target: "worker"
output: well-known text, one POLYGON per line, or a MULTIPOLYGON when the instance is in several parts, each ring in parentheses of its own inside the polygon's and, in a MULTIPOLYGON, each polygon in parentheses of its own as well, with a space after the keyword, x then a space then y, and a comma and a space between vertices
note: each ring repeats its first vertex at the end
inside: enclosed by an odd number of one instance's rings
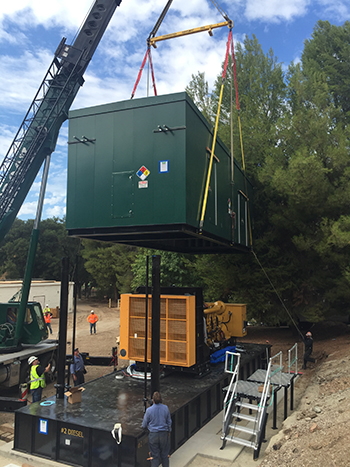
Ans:
POLYGON ((158 467, 161 463, 163 467, 169 467, 170 436, 172 421, 168 407, 162 403, 162 399, 161 394, 156 390, 153 395, 153 405, 147 409, 143 419, 142 426, 144 429, 148 428, 149 432, 149 436, 148 440, 149 444, 151 467, 158 467))
POLYGON ((94 334, 96 334, 96 324, 98 320, 98 318, 96 314, 95 314, 93 310, 91 310, 90 314, 87 318, 87 320, 90 324, 90 335, 94 329, 94 334))
POLYGON ((85 368, 83 359, 80 353, 78 348, 77 347, 74 351, 74 361, 71 365, 70 367, 70 371, 72 375, 74 383, 74 386, 78 386, 84 383, 85 381, 84 374, 86 374, 86 370, 85 368))
POLYGON ((45 375, 50 369, 51 364, 49 363, 45 368, 39 364, 39 360, 36 356, 32 356, 28 358, 28 363, 31 367, 30 372, 30 389, 32 396, 32 403, 37 402, 41 400, 42 394, 42 389, 46 387, 45 375))
POLYGON ((315 359, 311 357, 311 356, 313 349, 313 340, 311 332, 307 332, 305 337, 304 340, 305 350, 303 358, 304 361, 303 365, 303 369, 307 369, 307 362, 310 362, 315 363, 315 359))
POLYGON ((52 330, 51 323, 52 313, 51 315, 50 309, 48 305, 49 304, 47 304, 43 311, 44 313, 44 317, 46 325, 50 332, 50 334, 52 334, 52 330))

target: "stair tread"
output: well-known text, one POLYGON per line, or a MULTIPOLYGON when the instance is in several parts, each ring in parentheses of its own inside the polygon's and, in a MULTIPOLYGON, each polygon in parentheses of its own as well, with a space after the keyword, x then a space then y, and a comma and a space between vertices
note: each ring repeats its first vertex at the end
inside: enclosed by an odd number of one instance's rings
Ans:
POLYGON ((247 426, 233 425, 229 425, 231 429, 238 430, 242 432, 248 433, 249 434, 256 435, 258 432, 258 430, 251 428, 247 426))
POLYGON ((255 449, 256 448, 256 444, 254 442, 240 438, 231 436, 229 437, 225 437, 225 440, 228 441, 238 444, 255 449))
POLYGON ((236 405, 241 407, 253 410, 259 410, 260 407, 258 405, 245 402, 240 401, 236 401, 236 405))
POLYGON ((256 422, 258 417, 257 416, 244 414, 242 413, 234 412, 232 415, 232 416, 245 420, 253 422, 256 422))

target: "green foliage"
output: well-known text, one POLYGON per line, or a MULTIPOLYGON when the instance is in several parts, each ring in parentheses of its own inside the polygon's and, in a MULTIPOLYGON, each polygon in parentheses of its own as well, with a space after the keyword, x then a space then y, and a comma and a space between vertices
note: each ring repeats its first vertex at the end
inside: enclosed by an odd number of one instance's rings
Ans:
POLYGON ((133 275, 132 286, 134 290, 139 286, 146 286, 146 258, 149 257, 149 285, 153 284, 151 276, 152 270, 152 255, 158 255, 161 257, 161 269, 160 276, 161 286, 166 287, 174 286, 179 287, 186 287, 198 285, 198 278, 196 274, 196 268, 193 262, 194 258, 187 255, 171 252, 146 249, 141 249, 136 256, 135 261, 132 266, 133 275))
POLYGON ((335 107, 341 109, 341 113, 338 116, 340 121, 349 123, 350 113, 350 97, 349 93, 350 85, 350 67, 349 63, 350 51, 350 22, 346 21, 343 26, 332 25, 327 21, 319 21, 315 27, 311 39, 305 41, 305 46, 302 56, 303 70, 308 77, 322 74, 327 82, 332 99, 335 107))
POLYGON ((209 91, 208 83, 205 79, 205 74, 198 72, 198 75, 192 75, 192 78, 189 84, 185 89, 188 94, 192 99, 195 103, 198 108, 204 116, 208 121, 210 123, 214 123, 215 119, 213 112, 211 98, 209 91))
POLYGON ((106 295, 111 298, 118 299, 118 294, 123 293, 131 292, 131 287, 132 275, 131 266, 134 260, 136 252, 136 248, 130 246, 90 240, 83 240, 82 256, 85 260, 85 268, 91 275, 102 296, 106 295))
MULTIPOLYGON (((65 228, 65 219, 54 218, 43 220, 40 225, 40 231, 36 258, 34 268, 34 277, 46 280, 60 280, 61 276, 61 258, 65 256, 69 258, 70 262, 71 276, 75 267, 76 260, 76 256, 79 252, 80 244, 80 239, 68 238, 65 228)), ((34 221, 32 220, 24 221, 16 219, 10 231, 2 242, 0 250, 0 275, 7 279, 22 279, 24 275, 30 239, 34 221)))

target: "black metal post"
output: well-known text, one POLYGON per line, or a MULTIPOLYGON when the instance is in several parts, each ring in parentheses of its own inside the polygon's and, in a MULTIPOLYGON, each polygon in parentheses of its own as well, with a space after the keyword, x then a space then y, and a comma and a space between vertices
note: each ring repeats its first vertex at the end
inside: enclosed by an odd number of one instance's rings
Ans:
POLYGON ((272 394, 273 396, 273 424, 272 429, 277 429, 277 392, 276 388, 273 388, 272 394))
POLYGON ((152 322, 151 361, 151 398, 155 391, 159 391, 160 387, 160 256, 155 254, 152 258, 152 322))
POLYGON ((288 407, 288 388, 289 387, 285 386, 284 391, 284 421, 287 417, 288 407))
MULTIPOLYGON (((76 258, 76 262, 75 273, 74 282, 73 303, 73 325, 72 346, 72 358, 71 362, 74 364, 74 369, 75 371, 75 366, 74 351, 75 347, 76 329, 76 322, 77 300, 77 281, 78 261, 79 259, 77 254, 76 258)), ((69 387, 70 383, 70 371, 68 371, 67 378, 67 384, 69 387)))
POLYGON ((65 385, 65 370, 66 356, 67 334, 68 301, 68 277, 69 261, 68 257, 62 259, 61 287, 60 302, 59 338, 58 355, 57 375, 56 394, 56 398, 60 399, 64 399, 65 385))
POLYGON ((146 279, 145 302, 145 352, 144 383, 144 408, 146 412, 147 406, 147 370, 148 364, 147 360, 148 354, 148 300, 149 268, 149 256, 146 256, 146 279))

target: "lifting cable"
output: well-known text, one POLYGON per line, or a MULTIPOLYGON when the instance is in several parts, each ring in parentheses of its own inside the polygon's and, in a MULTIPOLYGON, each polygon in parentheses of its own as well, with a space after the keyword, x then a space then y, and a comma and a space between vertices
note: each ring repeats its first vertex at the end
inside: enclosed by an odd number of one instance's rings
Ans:
POLYGON ((276 294, 282 306, 287 313, 293 324, 297 330, 303 341, 304 337, 297 325, 291 314, 285 305, 283 301, 278 292, 274 286, 268 275, 266 271, 259 260, 254 250, 253 249, 251 250, 257 262, 261 268, 269 282, 273 290, 276 294))
POLYGON ((229 18, 227 14, 226 13, 215 0, 211 0, 213 4, 217 9, 221 15, 222 15, 225 20, 229 21, 229 18))
POLYGON ((151 71, 152 83, 154 84, 152 84, 154 91, 154 95, 157 96, 157 91, 155 81, 153 65, 151 54, 151 50, 149 47, 149 55, 148 53, 149 62, 151 71))
POLYGON ((201 234, 203 227, 205 214, 208 197, 209 187, 214 156, 219 120, 220 113, 224 86, 226 75, 230 46, 232 38, 232 28, 230 28, 229 35, 228 39, 224 67, 222 77, 222 82, 220 92, 218 107, 215 125, 212 146, 210 155, 210 159, 207 177, 205 188, 199 228, 201 234))

